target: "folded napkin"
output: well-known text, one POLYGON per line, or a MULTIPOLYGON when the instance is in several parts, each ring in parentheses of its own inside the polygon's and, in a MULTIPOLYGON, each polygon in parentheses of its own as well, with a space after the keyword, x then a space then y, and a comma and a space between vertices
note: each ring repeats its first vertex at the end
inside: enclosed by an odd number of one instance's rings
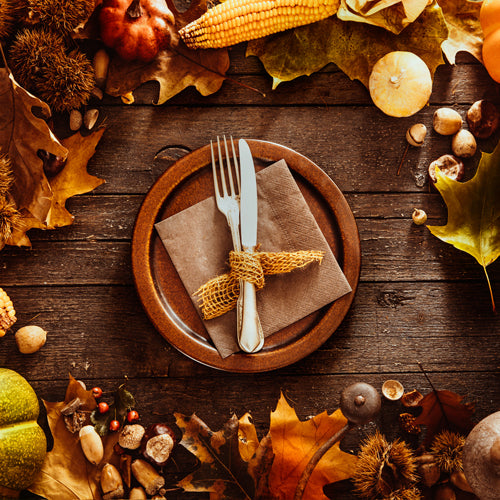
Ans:
MULTIPOLYGON (((351 288, 337 262, 328 244, 285 162, 281 160, 257 173, 258 211, 257 242, 261 244, 259 250, 272 252, 306 250, 324 250, 325 255, 321 264, 314 263, 286 274, 267 276, 264 288, 257 292, 257 304, 264 335, 268 336, 299 320, 349 292, 351 288)), ((194 292, 211 278, 228 271, 228 255, 232 247, 231 234, 225 218, 217 209, 213 196, 156 224, 157 231, 176 269, 198 312, 202 316, 194 292)), ((236 339, 236 314, 234 310, 219 317, 203 322, 215 346, 222 357, 226 357, 239 350, 236 339)))

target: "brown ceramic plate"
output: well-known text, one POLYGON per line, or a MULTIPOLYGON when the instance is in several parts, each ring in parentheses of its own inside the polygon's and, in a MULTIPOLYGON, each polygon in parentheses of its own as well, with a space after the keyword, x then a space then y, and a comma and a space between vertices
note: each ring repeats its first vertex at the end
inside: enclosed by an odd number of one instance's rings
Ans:
POLYGON ((261 351, 254 354, 236 353, 224 359, 218 354, 155 229, 154 224, 213 195, 213 182, 210 159, 210 145, 203 147, 178 160, 162 174, 146 196, 137 216, 132 241, 132 264, 135 283, 142 304, 151 321, 162 336, 186 356, 211 367, 232 372, 261 372, 281 368, 301 359, 321 346, 335 332, 350 308, 358 282, 360 270, 360 240, 354 217, 342 193, 330 178, 316 165, 305 157, 290 149, 273 143, 256 140, 248 140, 258 171, 281 159, 285 160, 352 288, 352 292, 267 338, 261 351))

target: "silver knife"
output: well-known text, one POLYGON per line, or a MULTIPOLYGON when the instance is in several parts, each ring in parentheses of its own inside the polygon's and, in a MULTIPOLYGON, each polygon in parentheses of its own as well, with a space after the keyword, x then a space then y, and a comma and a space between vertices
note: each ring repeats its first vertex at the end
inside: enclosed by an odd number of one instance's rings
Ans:
MULTIPOLYGON (((240 197, 240 220, 241 240, 243 251, 248 252, 254 252, 257 244, 257 190, 254 164, 250 149, 245 140, 239 139, 239 145, 241 190, 240 197)), ((244 281, 239 300, 242 302, 242 312, 241 327, 238 333, 238 342, 241 349, 246 352, 251 353, 256 352, 262 348, 264 341, 262 329, 256 306, 256 290, 252 283, 244 281)))

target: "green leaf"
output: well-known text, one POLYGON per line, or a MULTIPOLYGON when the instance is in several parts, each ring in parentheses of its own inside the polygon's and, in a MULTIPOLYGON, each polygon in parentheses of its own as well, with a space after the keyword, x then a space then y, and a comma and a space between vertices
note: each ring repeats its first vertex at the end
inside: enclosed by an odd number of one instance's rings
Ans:
POLYGON ((434 2, 419 17, 400 34, 396 35, 382 28, 363 23, 343 21, 333 17, 308 25, 249 42, 246 54, 259 57, 267 72, 273 77, 273 88, 283 81, 289 81, 300 76, 309 75, 321 69, 329 63, 334 63, 352 79, 359 79, 367 88, 370 73, 376 61, 389 52, 397 50, 412 51, 424 60, 433 75, 438 65, 443 64, 441 44, 448 36, 448 30, 441 8, 434 2))
POLYGON ((109 410, 105 413, 101 414, 97 408, 91 413, 90 418, 95 427, 96 432, 100 435, 103 436, 107 434, 109 430, 109 425, 112 420, 118 420, 122 426, 129 411, 135 407, 135 400, 132 394, 125 388, 125 384, 121 384, 114 395, 114 401, 109 406, 109 410))
POLYGON ((448 208, 448 220, 446 226, 427 226, 433 235, 459 249, 472 255, 483 268, 487 279, 492 301, 493 310, 495 310, 495 304, 486 267, 497 259, 500 253, 500 141, 491 154, 483 152, 475 176, 467 182, 456 182, 437 170, 437 181, 436 186, 443 198, 448 208))

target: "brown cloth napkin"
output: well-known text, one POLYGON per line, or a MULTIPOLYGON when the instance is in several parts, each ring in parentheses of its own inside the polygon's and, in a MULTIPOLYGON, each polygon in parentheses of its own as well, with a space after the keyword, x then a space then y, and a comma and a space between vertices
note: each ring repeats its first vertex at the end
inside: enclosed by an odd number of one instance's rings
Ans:
MULTIPOLYGON (((258 211, 257 242, 261 244, 259 251, 271 251, 321 250, 326 253, 321 264, 314 263, 286 274, 266 276, 266 285, 257 294, 258 311, 265 337, 282 329, 351 291, 350 287, 329 246, 284 160, 282 160, 257 173, 258 211)), ((232 247, 230 231, 225 218, 217 209, 215 199, 211 197, 156 224, 157 231, 182 281, 202 317, 194 292, 211 278, 228 271, 228 255, 232 247)), ((236 315, 234 310, 222 316, 204 322, 212 341, 223 358, 239 350, 236 339, 236 315)))

